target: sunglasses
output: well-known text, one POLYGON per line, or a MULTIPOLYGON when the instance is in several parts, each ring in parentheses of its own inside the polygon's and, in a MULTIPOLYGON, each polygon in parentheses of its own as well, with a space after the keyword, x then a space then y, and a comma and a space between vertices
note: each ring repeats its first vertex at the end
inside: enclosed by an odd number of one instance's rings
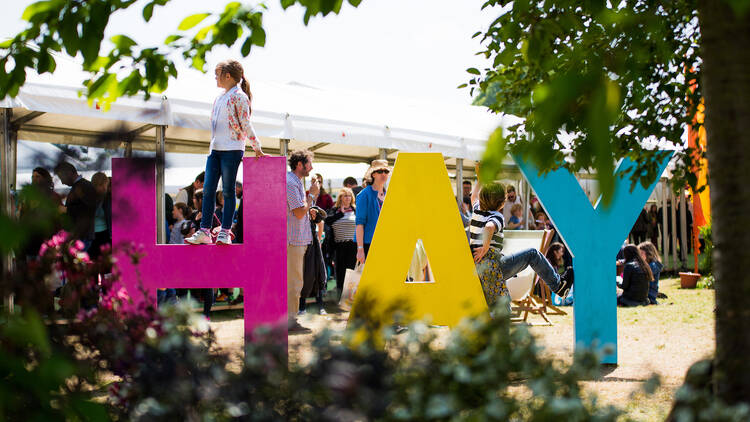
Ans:
POLYGON ((381 170, 383 169, 379 170, 373 171, 373 174, 387 174, 390 172, 387 170, 381 170))

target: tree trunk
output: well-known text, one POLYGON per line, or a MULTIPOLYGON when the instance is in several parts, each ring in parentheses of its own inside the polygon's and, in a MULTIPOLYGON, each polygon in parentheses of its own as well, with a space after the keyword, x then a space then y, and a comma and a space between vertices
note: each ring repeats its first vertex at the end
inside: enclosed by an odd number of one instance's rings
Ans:
POLYGON ((706 106, 705 121, 708 142, 707 149, 710 177, 712 218, 714 245, 714 275, 716 279, 716 352, 714 379, 716 393, 728 403, 750 402, 750 300, 750 272, 746 266, 750 261, 750 12, 740 17, 730 8, 728 0, 699 0, 699 13, 702 42, 703 75, 702 88, 706 106))

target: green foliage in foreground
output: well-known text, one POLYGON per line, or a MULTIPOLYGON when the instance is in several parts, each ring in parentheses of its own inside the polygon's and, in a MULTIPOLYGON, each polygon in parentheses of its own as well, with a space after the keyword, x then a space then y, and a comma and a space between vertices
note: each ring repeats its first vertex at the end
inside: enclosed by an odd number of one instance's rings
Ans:
MULTIPOLYGON (((309 361, 288 363, 284 329, 260 328, 247 346, 239 370, 227 370, 234 362, 228 354, 216 350, 214 336, 204 318, 193 313, 187 303, 155 309, 150 303, 134 304, 118 281, 116 264, 107 249, 97 261, 91 262, 77 241, 60 232, 42 245, 38 259, 17 262, 17 271, 3 274, 0 297, 13 292, 20 306, 17 313, 0 317, 0 420, 238 420, 261 421, 292 420, 415 420, 622 421, 628 419, 619 408, 599 405, 594 397, 583 393, 580 381, 596 379, 600 373, 597 356, 591 351, 578 352, 569 366, 542 356, 541 349, 525 326, 511 326, 505 303, 499 303, 492 317, 487 313, 468 319, 441 338, 423 322, 412 323, 405 334, 394 335, 392 326, 381 321, 398 321, 398 306, 391 308, 387 319, 368 314, 375 302, 363 297, 357 318, 344 333, 324 332, 313 339, 309 361), (68 282, 56 308, 46 280, 58 272, 66 272, 68 282), (69 318, 67 325, 52 322, 64 316, 69 318), (99 278, 111 268, 113 274, 99 278)), ((743 421, 748 406, 726 407, 698 383, 693 382, 679 395, 673 414, 684 420, 743 421)), ((137 263, 139 251, 124 244, 123 249, 137 263)), ((34 206, 43 208, 43 199, 34 206)))

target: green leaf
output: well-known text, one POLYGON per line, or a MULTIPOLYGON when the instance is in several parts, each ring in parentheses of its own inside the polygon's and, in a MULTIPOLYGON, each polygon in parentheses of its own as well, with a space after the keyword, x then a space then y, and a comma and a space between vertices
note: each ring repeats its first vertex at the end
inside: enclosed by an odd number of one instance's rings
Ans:
POLYGON ((51 348, 48 338, 46 329, 39 316, 34 310, 30 310, 22 317, 14 317, 9 319, 2 332, 4 337, 11 339, 16 345, 23 346, 30 344, 37 348, 43 354, 48 356, 51 352, 51 348))
POLYGON ((210 13, 198 13, 200 14, 195 14, 187 17, 179 24, 178 29, 183 31, 188 30, 196 26, 210 15, 210 13))
POLYGON ((138 44, 132 39, 124 35, 116 35, 112 37, 111 36, 110 40, 118 49, 123 50, 128 50, 132 47, 138 44))
POLYGON ((155 6, 155 2, 151 2, 144 7, 142 13, 143 13, 144 21, 149 22, 153 14, 153 10, 155 6))
POLYGON ((183 36, 179 35, 170 35, 165 39, 164 44, 170 44, 174 42, 183 38, 183 36))
POLYGON ((6 49, 10 47, 13 43, 13 39, 9 39, 0 43, 0 49, 6 49))
POLYGON ((732 8, 736 15, 740 18, 744 18, 746 14, 750 11, 750 1, 746 0, 725 0, 732 8))
POLYGON ((466 71, 471 74, 475 75, 479 75, 481 74, 479 70, 475 68, 468 68, 466 71))
POLYGON ((88 87, 88 91, 89 105, 93 104, 93 100, 98 98, 102 98, 106 92, 110 90, 111 85, 117 83, 117 78, 115 74, 111 73, 106 73, 101 76, 88 87))
POLYGON ((483 155, 478 176, 482 183, 488 183, 494 181, 498 173, 502 168, 503 162, 507 154, 506 144, 506 140, 503 135, 503 131, 502 127, 497 127, 490 136, 487 143, 486 149, 483 155))
POLYGON ((196 41, 201 42, 206 38, 207 34, 215 28, 215 25, 211 25, 204 27, 196 34, 194 38, 196 41))
POLYGON ((50 72, 51 73, 55 71, 56 64, 52 56, 52 55, 40 50, 37 65, 37 72, 41 74, 42 73, 50 72))
POLYGON ((107 408, 105 405, 88 400, 75 398, 71 404, 77 410, 79 414, 84 415, 87 421, 99 421, 103 422, 111 420, 107 412, 107 408))
POLYGON ((251 37, 247 37, 242 46, 240 51, 242 56, 245 57, 250 53, 251 48, 253 44, 251 37))
POLYGON ((199 55, 195 57, 194 57, 191 64, 193 68, 202 71, 205 65, 205 58, 199 55))
POLYGON ((30 22, 34 19, 35 15, 42 14, 49 12, 60 6, 60 2, 52 0, 47 0, 45 1, 40 1, 33 3, 27 7, 24 11, 22 15, 22 19, 30 22))
POLYGON ((225 9, 223 13, 225 15, 235 15, 242 5, 240 2, 229 2, 225 7, 225 9))
POLYGON ((81 38, 78 32, 78 22, 75 21, 74 16, 68 15, 60 22, 59 34, 62 39, 62 43, 67 54, 72 57, 75 57, 78 52, 81 38))
MULTIPOLYGON (((250 39, 251 39, 253 44, 262 47, 265 45, 266 38, 266 34, 263 28, 258 27, 260 28, 257 28, 253 29, 250 39)), ((249 53, 249 48, 248 51, 249 53)))

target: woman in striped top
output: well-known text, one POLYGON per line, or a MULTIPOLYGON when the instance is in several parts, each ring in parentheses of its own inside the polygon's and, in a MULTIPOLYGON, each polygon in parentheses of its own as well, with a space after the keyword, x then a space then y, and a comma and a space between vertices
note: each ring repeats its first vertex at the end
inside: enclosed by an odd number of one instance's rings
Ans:
POLYGON ((332 227, 334 240, 334 265, 336 273, 337 288, 340 298, 343 289, 345 274, 347 268, 352 269, 355 267, 357 250, 356 242, 353 240, 356 229, 355 219, 356 215, 355 199, 352 190, 348 188, 343 188, 339 191, 332 215, 326 218, 326 224, 332 227))
POLYGON ((562 297, 566 296, 570 287, 566 274, 558 275, 544 256, 536 249, 530 248, 511 255, 502 255, 504 221, 502 211, 505 200, 505 187, 499 183, 492 183, 480 188, 477 182, 472 193, 472 202, 474 206, 474 211, 470 225, 470 243, 476 267, 486 300, 490 307, 494 306, 500 297, 508 297, 507 307, 510 307, 510 297, 505 281, 530 266, 550 288, 554 292, 562 297))

